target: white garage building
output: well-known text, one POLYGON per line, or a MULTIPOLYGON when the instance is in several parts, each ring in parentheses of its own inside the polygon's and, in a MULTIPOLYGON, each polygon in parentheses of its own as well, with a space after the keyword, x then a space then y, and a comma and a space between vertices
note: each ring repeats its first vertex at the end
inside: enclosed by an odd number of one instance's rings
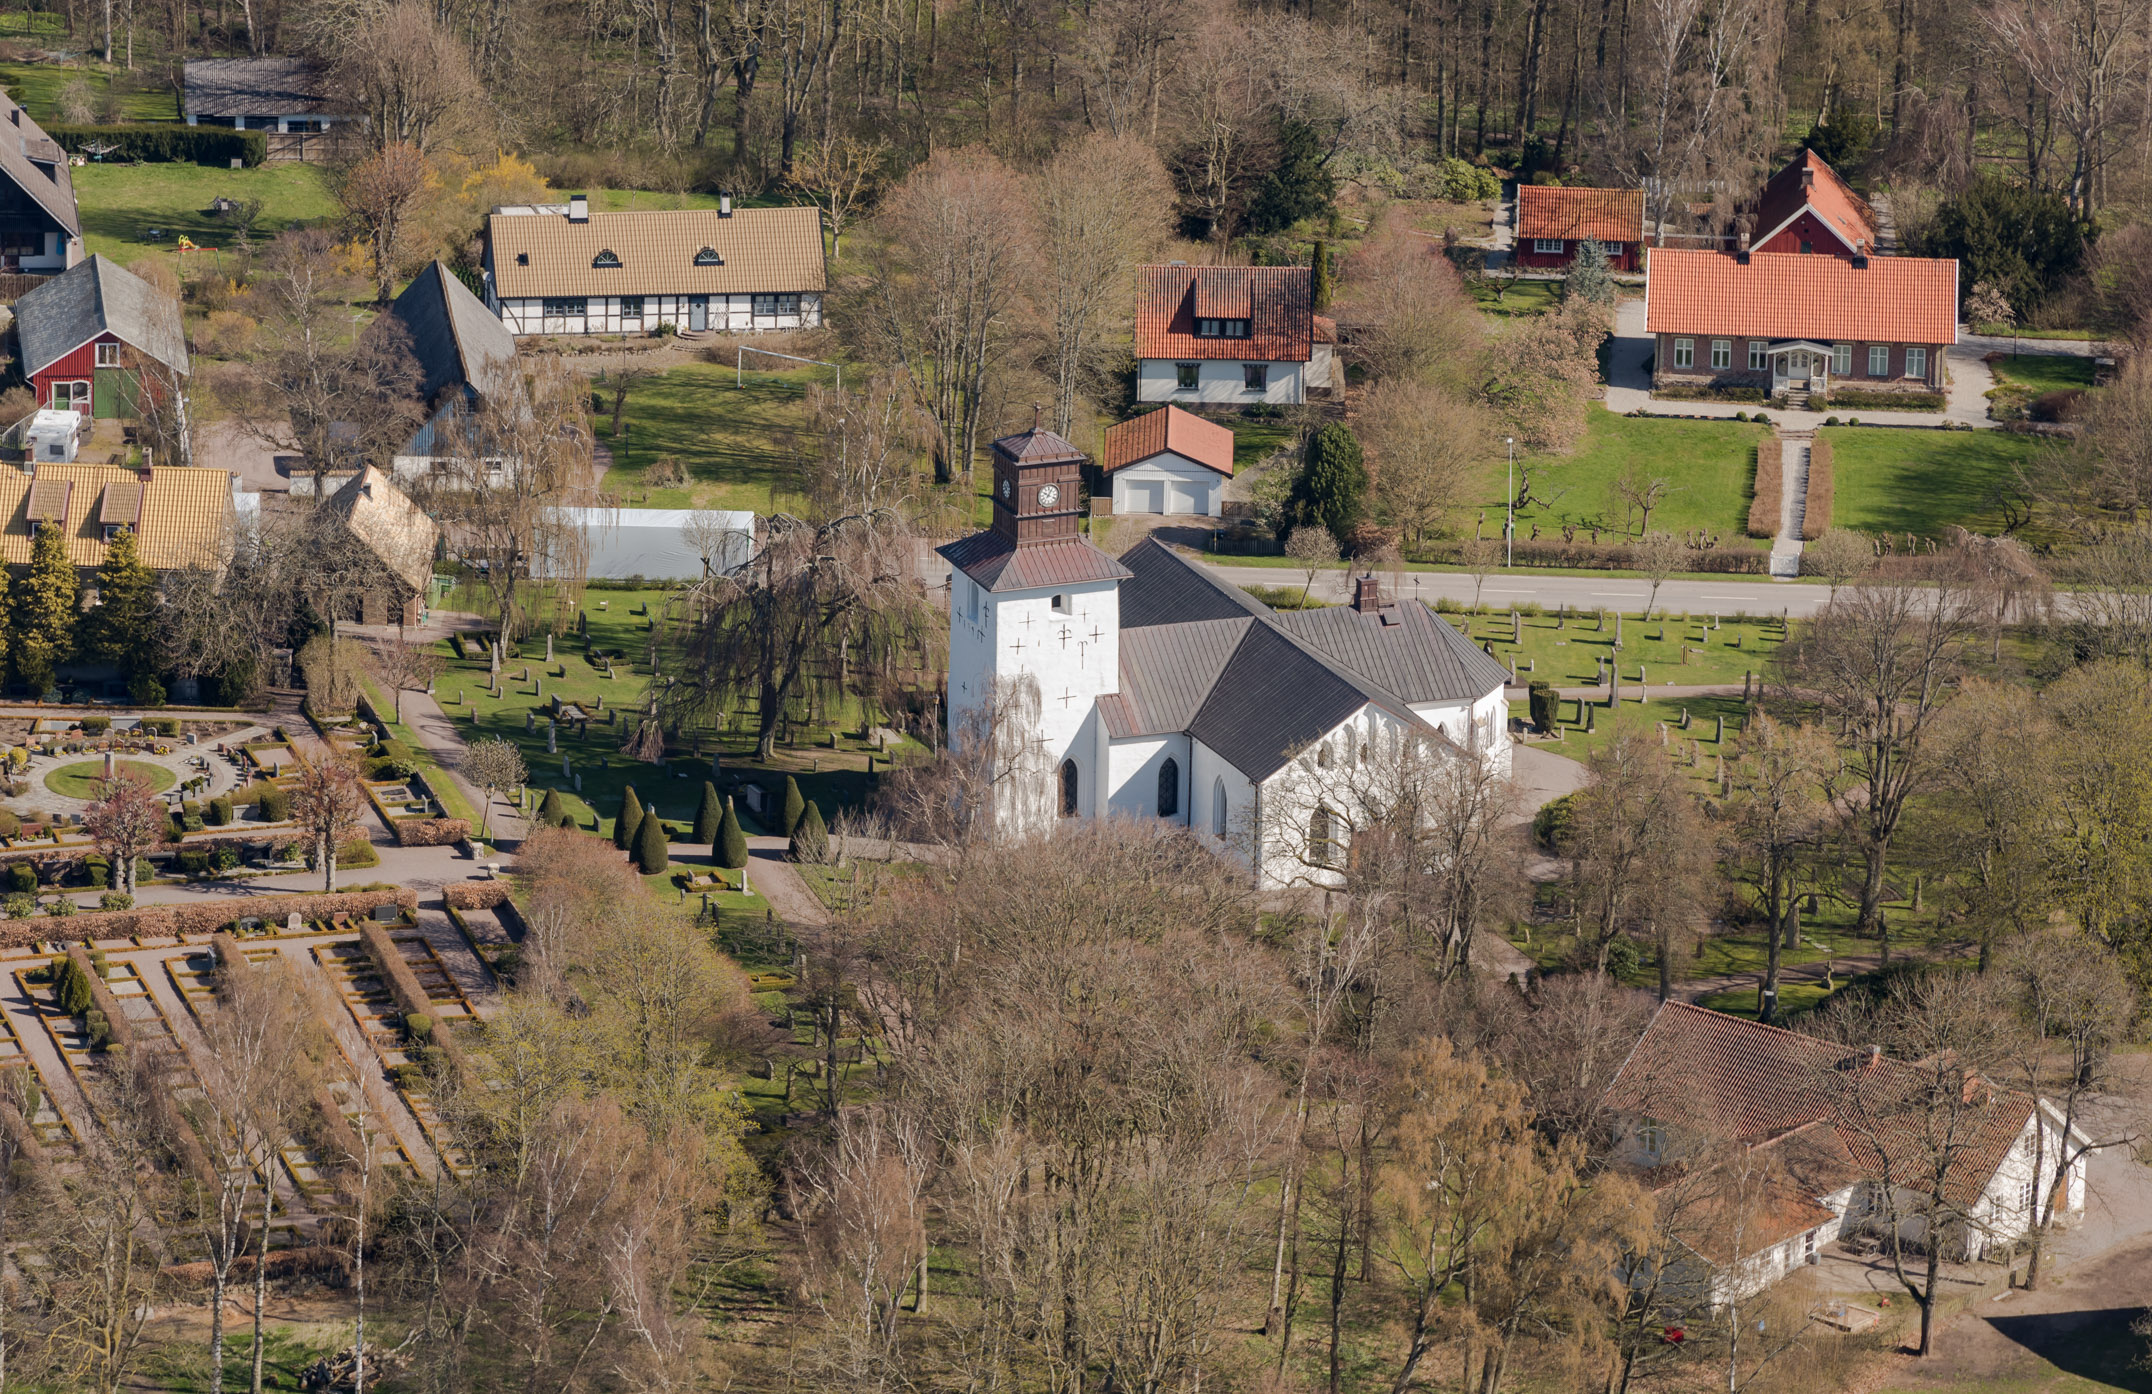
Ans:
POLYGON ((1230 429, 1170 405, 1114 426, 1105 433, 1102 467, 1110 484, 1113 515, 1145 514, 1220 517, 1224 484, 1233 474, 1234 437, 1230 429))

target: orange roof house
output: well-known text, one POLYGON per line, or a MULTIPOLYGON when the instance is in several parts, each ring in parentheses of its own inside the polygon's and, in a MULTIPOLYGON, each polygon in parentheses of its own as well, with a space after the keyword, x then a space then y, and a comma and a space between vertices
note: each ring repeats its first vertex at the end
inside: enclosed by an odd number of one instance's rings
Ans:
POLYGON ((1611 266, 1621 270, 1638 270, 1643 233, 1644 198, 1641 189, 1607 189, 1520 184, 1517 193, 1515 221, 1516 258, 1519 265, 1547 269, 1568 265, 1582 240, 1596 241, 1606 248, 1611 266))
POLYGON ((1751 250, 1772 253, 1823 254, 1843 258, 1875 254, 1878 232, 1875 214, 1833 167, 1810 149, 1772 176, 1760 193, 1748 227, 1751 250))
POLYGON ((1304 403, 1310 391, 1332 389, 1336 324, 1314 314, 1312 270, 1301 266, 1237 267, 1192 265, 1178 262, 1139 267, 1133 337, 1138 367, 1137 400, 1235 406, 1304 403))
MULTIPOLYGON (((1922 1121, 1936 1072, 1868 1047, 1847 1045, 1672 1001, 1663 1004, 1609 1087, 1607 1105, 1623 1123, 1622 1157, 1643 1170, 1662 1201, 1697 1205, 1696 1226, 1685 1242, 1713 1271, 1714 1302, 1758 1290, 1814 1256, 1818 1247, 1886 1214, 1901 1219, 1921 1212, 1922 1175, 1932 1149, 1922 1121), (1873 1189, 1888 1182, 1904 1190, 1897 1205, 1881 1206, 1873 1189)), ((2064 1205, 2075 1211, 2083 1206, 2082 1136, 2072 1133, 2071 1166, 2062 1167, 2062 1118, 2047 1102, 1973 1078, 1951 1135, 1958 1154, 1945 1185, 1947 1222, 1974 1252, 2015 1239, 2029 1225, 2028 1186, 2064 1184, 2064 1205)))
POLYGON ((1220 515, 1223 481, 1234 473, 1234 435, 1228 428, 1170 405, 1108 428, 1100 467, 1116 514, 1186 514, 1215 517, 1220 515))
POLYGON ((1646 328, 1655 340, 1654 386, 1767 387, 1774 392, 1855 388, 1866 391, 1939 391, 1943 383, 1943 354, 1957 341, 1958 265, 1952 259, 1852 257, 1662 249, 1653 254, 1646 286, 1646 328))

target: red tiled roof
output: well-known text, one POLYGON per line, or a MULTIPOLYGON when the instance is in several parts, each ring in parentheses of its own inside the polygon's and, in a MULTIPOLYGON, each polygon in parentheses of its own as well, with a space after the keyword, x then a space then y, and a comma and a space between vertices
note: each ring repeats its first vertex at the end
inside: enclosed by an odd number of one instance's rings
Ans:
POLYGON ((1643 192, 1639 189, 1581 188, 1520 184, 1517 195, 1516 230, 1517 239, 1536 238, 1572 240, 1594 239, 1603 243, 1635 243, 1642 240, 1643 192))
POLYGON ((1756 253, 1745 263, 1734 254, 1708 250, 1658 249, 1651 255, 1647 277, 1647 332, 1654 333, 1944 345, 1956 343, 1958 277, 1956 260, 1895 257, 1871 258, 1865 268, 1839 257, 1756 253))
MULTIPOLYGON (((1788 1171, 1812 1194, 1825 1194, 1857 1179, 1874 1179, 1886 1171, 1909 1183, 1925 1152, 1915 1100, 1933 1081, 1930 1071, 1896 1059, 1678 1002, 1664 1003, 1610 1087, 1607 1105, 1619 1112, 1648 1117, 1746 1146, 1774 1145, 1785 1151, 1788 1171)), ((1955 1203, 1969 1205, 1988 1184, 2032 1116, 2032 1097, 1995 1087, 1990 1105, 1962 1119, 1962 1165, 1955 1165, 1947 1186, 1955 1203)))
POLYGON ((1337 321, 1333 318, 1317 314, 1312 317, 1312 336, 1315 343, 1336 345, 1339 341, 1337 321))
POLYGON ((1228 428, 1169 405, 1108 428, 1104 439, 1103 468, 1107 473, 1169 451, 1230 477, 1233 473, 1234 436, 1228 428))
POLYGON ((1141 359, 1228 360, 1304 362, 1312 357, 1312 274, 1307 267, 1199 267, 1187 265, 1148 265, 1139 268, 1135 320, 1135 356, 1141 359), (1250 319, 1248 338, 1196 337, 1197 317, 1250 319))
POLYGON ((1851 249, 1862 244, 1872 253, 1876 245, 1877 229, 1873 211, 1829 164, 1811 150, 1804 150, 1798 158, 1772 176, 1759 195, 1752 237, 1758 244, 1796 215, 1805 204, 1851 249), (1804 191, 1801 182, 1803 170, 1810 172, 1810 187, 1804 191))

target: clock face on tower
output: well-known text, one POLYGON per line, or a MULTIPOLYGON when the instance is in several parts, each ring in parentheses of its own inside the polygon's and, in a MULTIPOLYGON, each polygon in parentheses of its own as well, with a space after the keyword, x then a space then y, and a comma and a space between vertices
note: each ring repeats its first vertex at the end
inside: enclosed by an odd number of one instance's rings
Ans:
POLYGON ((1010 480, 1004 478, 1002 482, 1002 487, 1001 491, 1004 499, 1006 500, 1011 497, 1012 487, 1010 480))
POLYGON ((1049 483, 1041 486, 1037 496, 1038 502, 1041 507, 1050 508, 1058 504, 1059 494, 1058 486, 1049 483))

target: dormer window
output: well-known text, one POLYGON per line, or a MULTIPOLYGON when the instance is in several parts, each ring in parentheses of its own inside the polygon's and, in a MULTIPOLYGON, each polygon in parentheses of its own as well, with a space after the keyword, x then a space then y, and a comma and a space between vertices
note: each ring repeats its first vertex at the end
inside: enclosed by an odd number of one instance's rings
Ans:
POLYGON ((694 254, 693 264, 698 267, 720 266, 724 264, 722 258, 712 247, 705 246, 694 254))
POLYGON ((593 269, 618 269, 623 265, 617 253, 610 249, 603 249, 595 256, 592 263, 593 269))
POLYGON ((1250 321, 1246 319, 1199 318, 1196 322, 1197 337, 1240 339, 1249 337, 1250 321))

